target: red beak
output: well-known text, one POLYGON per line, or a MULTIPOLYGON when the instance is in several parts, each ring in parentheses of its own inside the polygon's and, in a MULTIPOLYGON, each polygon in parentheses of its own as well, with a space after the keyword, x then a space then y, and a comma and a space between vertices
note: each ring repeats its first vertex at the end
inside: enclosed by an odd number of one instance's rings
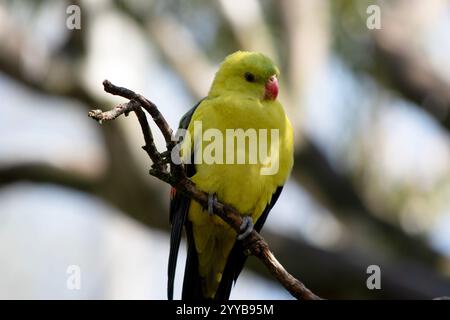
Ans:
POLYGON ((265 92, 264 99, 273 100, 274 100, 277 98, 279 89, 278 85, 278 81, 275 75, 272 75, 268 80, 265 85, 265 92))

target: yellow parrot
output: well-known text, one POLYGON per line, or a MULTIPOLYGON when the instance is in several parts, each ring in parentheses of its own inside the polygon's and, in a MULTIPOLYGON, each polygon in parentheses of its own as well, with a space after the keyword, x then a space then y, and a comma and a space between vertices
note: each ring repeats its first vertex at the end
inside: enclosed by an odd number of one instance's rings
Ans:
POLYGON ((210 196, 209 201, 220 201, 234 206, 243 216, 243 224, 239 235, 209 209, 204 207, 171 189, 170 220, 172 226, 168 272, 168 299, 173 299, 174 278, 178 252, 183 226, 186 231, 188 247, 182 294, 183 300, 228 300, 232 286, 243 268, 246 259, 241 242, 253 229, 260 231, 269 212, 277 200, 292 168, 293 162, 293 134, 291 125, 281 104, 277 99, 279 70, 269 58, 260 53, 238 51, 228 56, 221 65, 215 77, 207 97, 202 100, 180 120, 180 129, 188 129, 184 139, 180 144, 187 174, 200 190, 207 192, 210 196))

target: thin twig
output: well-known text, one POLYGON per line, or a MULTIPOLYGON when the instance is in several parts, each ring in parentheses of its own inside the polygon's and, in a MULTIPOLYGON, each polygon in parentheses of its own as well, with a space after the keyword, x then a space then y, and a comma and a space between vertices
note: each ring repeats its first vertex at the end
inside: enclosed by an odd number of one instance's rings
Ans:
POLYGON ((101 124, 104 121, 109 120, 113 120, 122 114, 128 115, 135 107, 140 108, 140 104, 135 101, 129 101, 131 102, 121 104, 112 109, 108 111, 102 112, 102 110, 98 109, 92 110, 88 113, 89 117, 90 117, 96 120, 101 124))
MULTIPOLYGON (((94 110, 89 113, 89 116, 100 122, 114 119, 123 114, 127 114, 133 110, 136 114, 141 126, 146 144, 143 148, 147 153, 153 162, 152 168, 150 174, 176 188, 178 192, 182 193, 196 201, 206 209, 208 206, 208 194, 196 188, 195 184, 186 176, 182 164, 175 164, 167 154, 170 154, 175 145, 175 141, 172 130, 156 106, 156 105, 141 95, 134 92, 126 88, 116 86, 107 80, 103 82, 105 91, 112 94, 121 96, 130 100, 129 102, 118 106, 109 111, 102 112, 99 110, 94 110), (166 142, 167 151, 160 153, 154 144, 152 134, 144 113, 142 111, 141 107, 149 113, 163 135, 166 142), (165 163, 170 163, 170 169, 168 172, 165 163)), ((271 273, 292 295, 298 299, 313 300, 318 300, 322 299, 310 291, 304 284, 287 272, 284 268, 277 260, 270 250, 268 244, 254 229, 249 236, 244 240, 244 246, 251 254, 257 257, 264 263, 271 273)), ((242 221, 240 213, 232 206, 216 201, 213 207, 214 213, 220 217, 226 222, 239 234, 242 221)))
POLYGON ((154 166, 158 168, 159 171, 166 172, 167 170, 163 163, 160 153, 158 151, 154 142, 153 135, 148 124, 145 114, 141 108, 141 104, 135 100, 131 100, 127 103, 123 103, 108 111, 103 112, 98 109, 93 110, 88 113, 88 116, 96 120, 101 124, 104 121, 114 120, 123 113, 126 117, 131 111, 135 112, 142 129, 144 138, 146 143, 142 148, 145 150, 152 161, 154 166))
POLYGON ((159 128, 165 139, 168 149, 172 149, 175 144, 172 130, 165 119, 154 104, 141 95, 134 92, 126 88, 113 85, 110 81, 104 80, 103 82, 104 90, 109 93, 114 95, 118 95, 128 99, 137 101, 152 117, 155 123, 159 128))

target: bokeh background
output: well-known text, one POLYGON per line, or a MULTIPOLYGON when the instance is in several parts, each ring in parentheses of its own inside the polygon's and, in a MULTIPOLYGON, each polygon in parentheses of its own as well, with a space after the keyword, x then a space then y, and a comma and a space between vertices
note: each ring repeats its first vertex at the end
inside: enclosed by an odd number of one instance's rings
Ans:
MULTIPOLYGON (((166 273, 168 253, 168 186, 147 175, 151 164, 140 147, 144 144, 135 116, 100 125, 86 116, 89 109, 109 108, 122 101, 101 91, 103 78, 142 93, 157 104, 174 128, 183 113, 207 93, 216 69, 226 55, 239 49, 261 51, 275 60, 282 72, 280 84, 282 101, 295 128, 295 168, 262 233, 283 265, 316 293, 326 298, 353 299, 427 299, 450 294, 450 0, 334 1, 319 0, 123 1, 0 1, 0 298, 39 299, 166 299, 166 273), (369 290, 366 285, 368 265, 381 266, 381 290, 369 290), (381 10, 381 30, 367 28, 368 6, 377 5, 381 10), (81 30, 70 30, 65 23, 74 11, 66 11, 71 3, 80 6, 81 30), (80 267, 81 289, 72 290, 66 286, 73 265, 80 267)), ((291 299, 290 295, 272 279, 260 262, 252 256, 231 295, 232 299, 291 299)), ((176 294, 179 298, 185 254, 179 260, 176 294)))

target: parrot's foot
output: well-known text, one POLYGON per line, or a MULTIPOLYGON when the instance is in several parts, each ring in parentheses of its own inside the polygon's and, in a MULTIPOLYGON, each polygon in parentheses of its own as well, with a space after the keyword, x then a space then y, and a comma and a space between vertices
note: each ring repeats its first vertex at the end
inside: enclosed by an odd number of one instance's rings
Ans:
POLYGON ((254 226, 253 219, 250 217, 252 216, 246 216, 242 217, 242 219, 243 221, 240 227, 240 233, 237 237, 238 240, 243 240, 248 237, 251 232, 253 231, 254 226))
POLYGON ((209 215, 213 215, 214 213, 214 205, 217 201, 217 197, 215 193, 210 193, 212 194, 208 194, 208 211, 209 215))

